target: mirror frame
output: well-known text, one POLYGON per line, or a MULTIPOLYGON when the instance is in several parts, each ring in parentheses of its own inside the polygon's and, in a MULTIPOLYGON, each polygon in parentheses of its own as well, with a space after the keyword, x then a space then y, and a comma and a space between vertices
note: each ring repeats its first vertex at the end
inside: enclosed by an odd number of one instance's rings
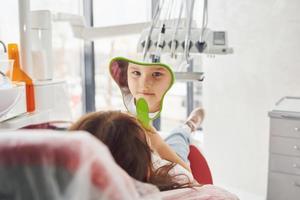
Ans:
MULTIPOLYGON (((116 83, 121 91, 122 95, 123 103, 129 113, 133 114, 135 113, 131 113, 131 112, 128 108, 125 102, 125 97, 124 93, 126 93, 127 88, 129 92, 130 93, 128 85, 126 89, 126 87, 124 87, 120 86, 120 82, 117 80, 115 78, 112 71, 112 64, 115 62, 123 61, 129 63, 127 64, 131 63, 144 66, 146 67, 155 66, 159 66, 164 68, 168 70, 171 76, 171 82, 169 86, 163 95, 160 104, 160 108, 158 112, 154 117, 150 118, 151 122, 152 121, 160 116, 160 114, 163 108, 163 101, 166 94, 170 89, 173 85, 175 81, 175 77, 173 72, 170 66, 167 65, 162 63, 149 63, 141 62, 133 60, 123 57, 116 57, 112 59, 109 64, 109 71, 112 78, 116 83)), ((127 72, 126 73, 127 75, 127 72)), ((136 114, 137 116, 137 113, 136 114)))

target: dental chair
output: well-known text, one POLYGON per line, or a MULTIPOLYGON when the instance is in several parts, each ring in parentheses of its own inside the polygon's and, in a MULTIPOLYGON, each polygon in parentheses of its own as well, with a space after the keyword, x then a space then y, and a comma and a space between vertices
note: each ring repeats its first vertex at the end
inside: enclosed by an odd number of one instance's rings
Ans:
POLYGON ((197 181, 198 183, 203 184, 213 184, 213 182, 211 172, 207 162, 204 156, 203 155, 195 145, 190 145, 190 152, 188 156, 188 158, 190 162, 190 166, 194 177, 197 181))
MULTIPOLYGON (((190 167, 194 178, 196 179, 198 183, 203 184, 213 184, 213 180, 211 172, 207 161, 204 156, 200 150, 198 146, 201 146, 199 142, 194 142, 192 141, 189 148, 190 152, 189 151, 188 159, 190 163, 190 167)), ((163 139, 167 138, 168 137, 170 133, 169 132, 159 131, 160 134, 163 139)))
MULTIPOLYGON (((205 184, 213 184, 213 181, 211 172, 208 164, 205 158, 199 149, 196 145, 191 144, 190 147, 190 152, 188 156, 188 158, 190 162, 190 166, 194 177, 197 181, 198 183, 205 184)), ((56 128, 49 123, 42 123, 44 124, 40 124, 28 126, 23 128, 24 129, 41 129, 39 128, 47 129, 60 130, 56 128)), ((166 133, 160 133, 163 134, 163 137, 166 137, 166 133)))
MULTIPOLYGON (((84 132, 67 132, 39 129, 41 130, 21 130, 9 132, 1 130, 0 137, 0 200, 98 200, 102 199, 117 200, 133 200, 137 199, 146 200, 160 200, 183 200, 187 199, 208 200, 218 200, 222 199, 231 200, 238 200, 236 196, 222 189, 212 185, 205 185, 201 187, 179 189, 161 192, 153 185, 139 182, 132 178, 116 164, 107 147, 98 140, 89 134, 84 132)), ((193 169, 193 154, 199 156, 198 152, 191 147, 191 161, 193 169)), ((194 162, 199 162, 198 157, 194 162)), ((200 180, 204 180, 202 176, 200 180)))

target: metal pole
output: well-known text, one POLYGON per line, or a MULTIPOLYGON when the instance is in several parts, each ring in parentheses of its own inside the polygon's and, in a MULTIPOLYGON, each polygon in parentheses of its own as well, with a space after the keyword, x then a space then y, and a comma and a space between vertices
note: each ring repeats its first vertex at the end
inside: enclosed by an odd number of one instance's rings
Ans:
MULTIPOLYGON (((193 64, 193 59, 188 59, 189 57, 189 52, 190 34, 191 25, 193 18, 194 0, 189 0, 187 1, 186 12, 186 16, 187 22, 186 26, 189 28, 187 34, 187 36, 185 40, 185 56, 187 60, 188 64, 188 68, 187 69, 188 72, 193 72, 193 68, 194 62, 193 64)), ((194 94, 193 89, 194 91, 194 85, 192 81, 188 82, 187 83, 187 115, 188 117, 194 107, 194 94)))
MULTIPOLYGON (((190 114, 194 107, 194 85, 192 81, 188 81, 187 84, 187 100, 186 98, 187 102, 187 116, 189 116, 189 114, 190 114)), ((193 59, 189 59, 189 67, 187 69, 188 72, 193 72, 193 59)))
MULTIPOLYGON (((94 50, 94 42, 92 41, 85 41, 84 44, 84 64, 83 75, 84 79, 83 84, 83 109, 84 113, 95 111, 95 71, 94 50)), ((83 14, 86 20, 87 24, 88 25, 93 26, 93 0, 83 0, 83 14)))
MULTIPOLYGON (((159 0, 152 0, 151 3, 151 14, 152 20, 153 20, 155 13, 155 9, 157 5, 159 2, 159 0)), ((153 126, 158 130, 162 129, 161 128, 161 117, 159 117, 153 121, 153 126)))

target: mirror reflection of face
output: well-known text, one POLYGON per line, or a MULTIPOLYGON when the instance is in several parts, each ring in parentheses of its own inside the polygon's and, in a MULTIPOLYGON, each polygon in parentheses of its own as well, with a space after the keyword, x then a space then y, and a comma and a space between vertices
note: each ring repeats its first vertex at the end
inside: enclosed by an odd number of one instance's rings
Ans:
POLYGON ((155 66, 157 65, 150 66, 146 66, 129 63, 127 72, 128 86, 130 91, 135 99, 143 98, 147 101, 149 108, 149 112, 153 113, 160 110, 160 106, 163 96, 171 84, 172 78, 170 72, 165 68, 161 66, 155 66))

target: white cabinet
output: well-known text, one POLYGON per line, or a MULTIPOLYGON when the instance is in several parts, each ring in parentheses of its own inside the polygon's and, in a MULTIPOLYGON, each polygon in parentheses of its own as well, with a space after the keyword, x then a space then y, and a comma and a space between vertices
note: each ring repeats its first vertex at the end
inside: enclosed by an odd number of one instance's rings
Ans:
POLYGON ((275 109, 269 112, 270 120, 270 135, 269 164, 268 185, 267 200, 300 200, 300 97, 284 97, 277 103, 275 109))

